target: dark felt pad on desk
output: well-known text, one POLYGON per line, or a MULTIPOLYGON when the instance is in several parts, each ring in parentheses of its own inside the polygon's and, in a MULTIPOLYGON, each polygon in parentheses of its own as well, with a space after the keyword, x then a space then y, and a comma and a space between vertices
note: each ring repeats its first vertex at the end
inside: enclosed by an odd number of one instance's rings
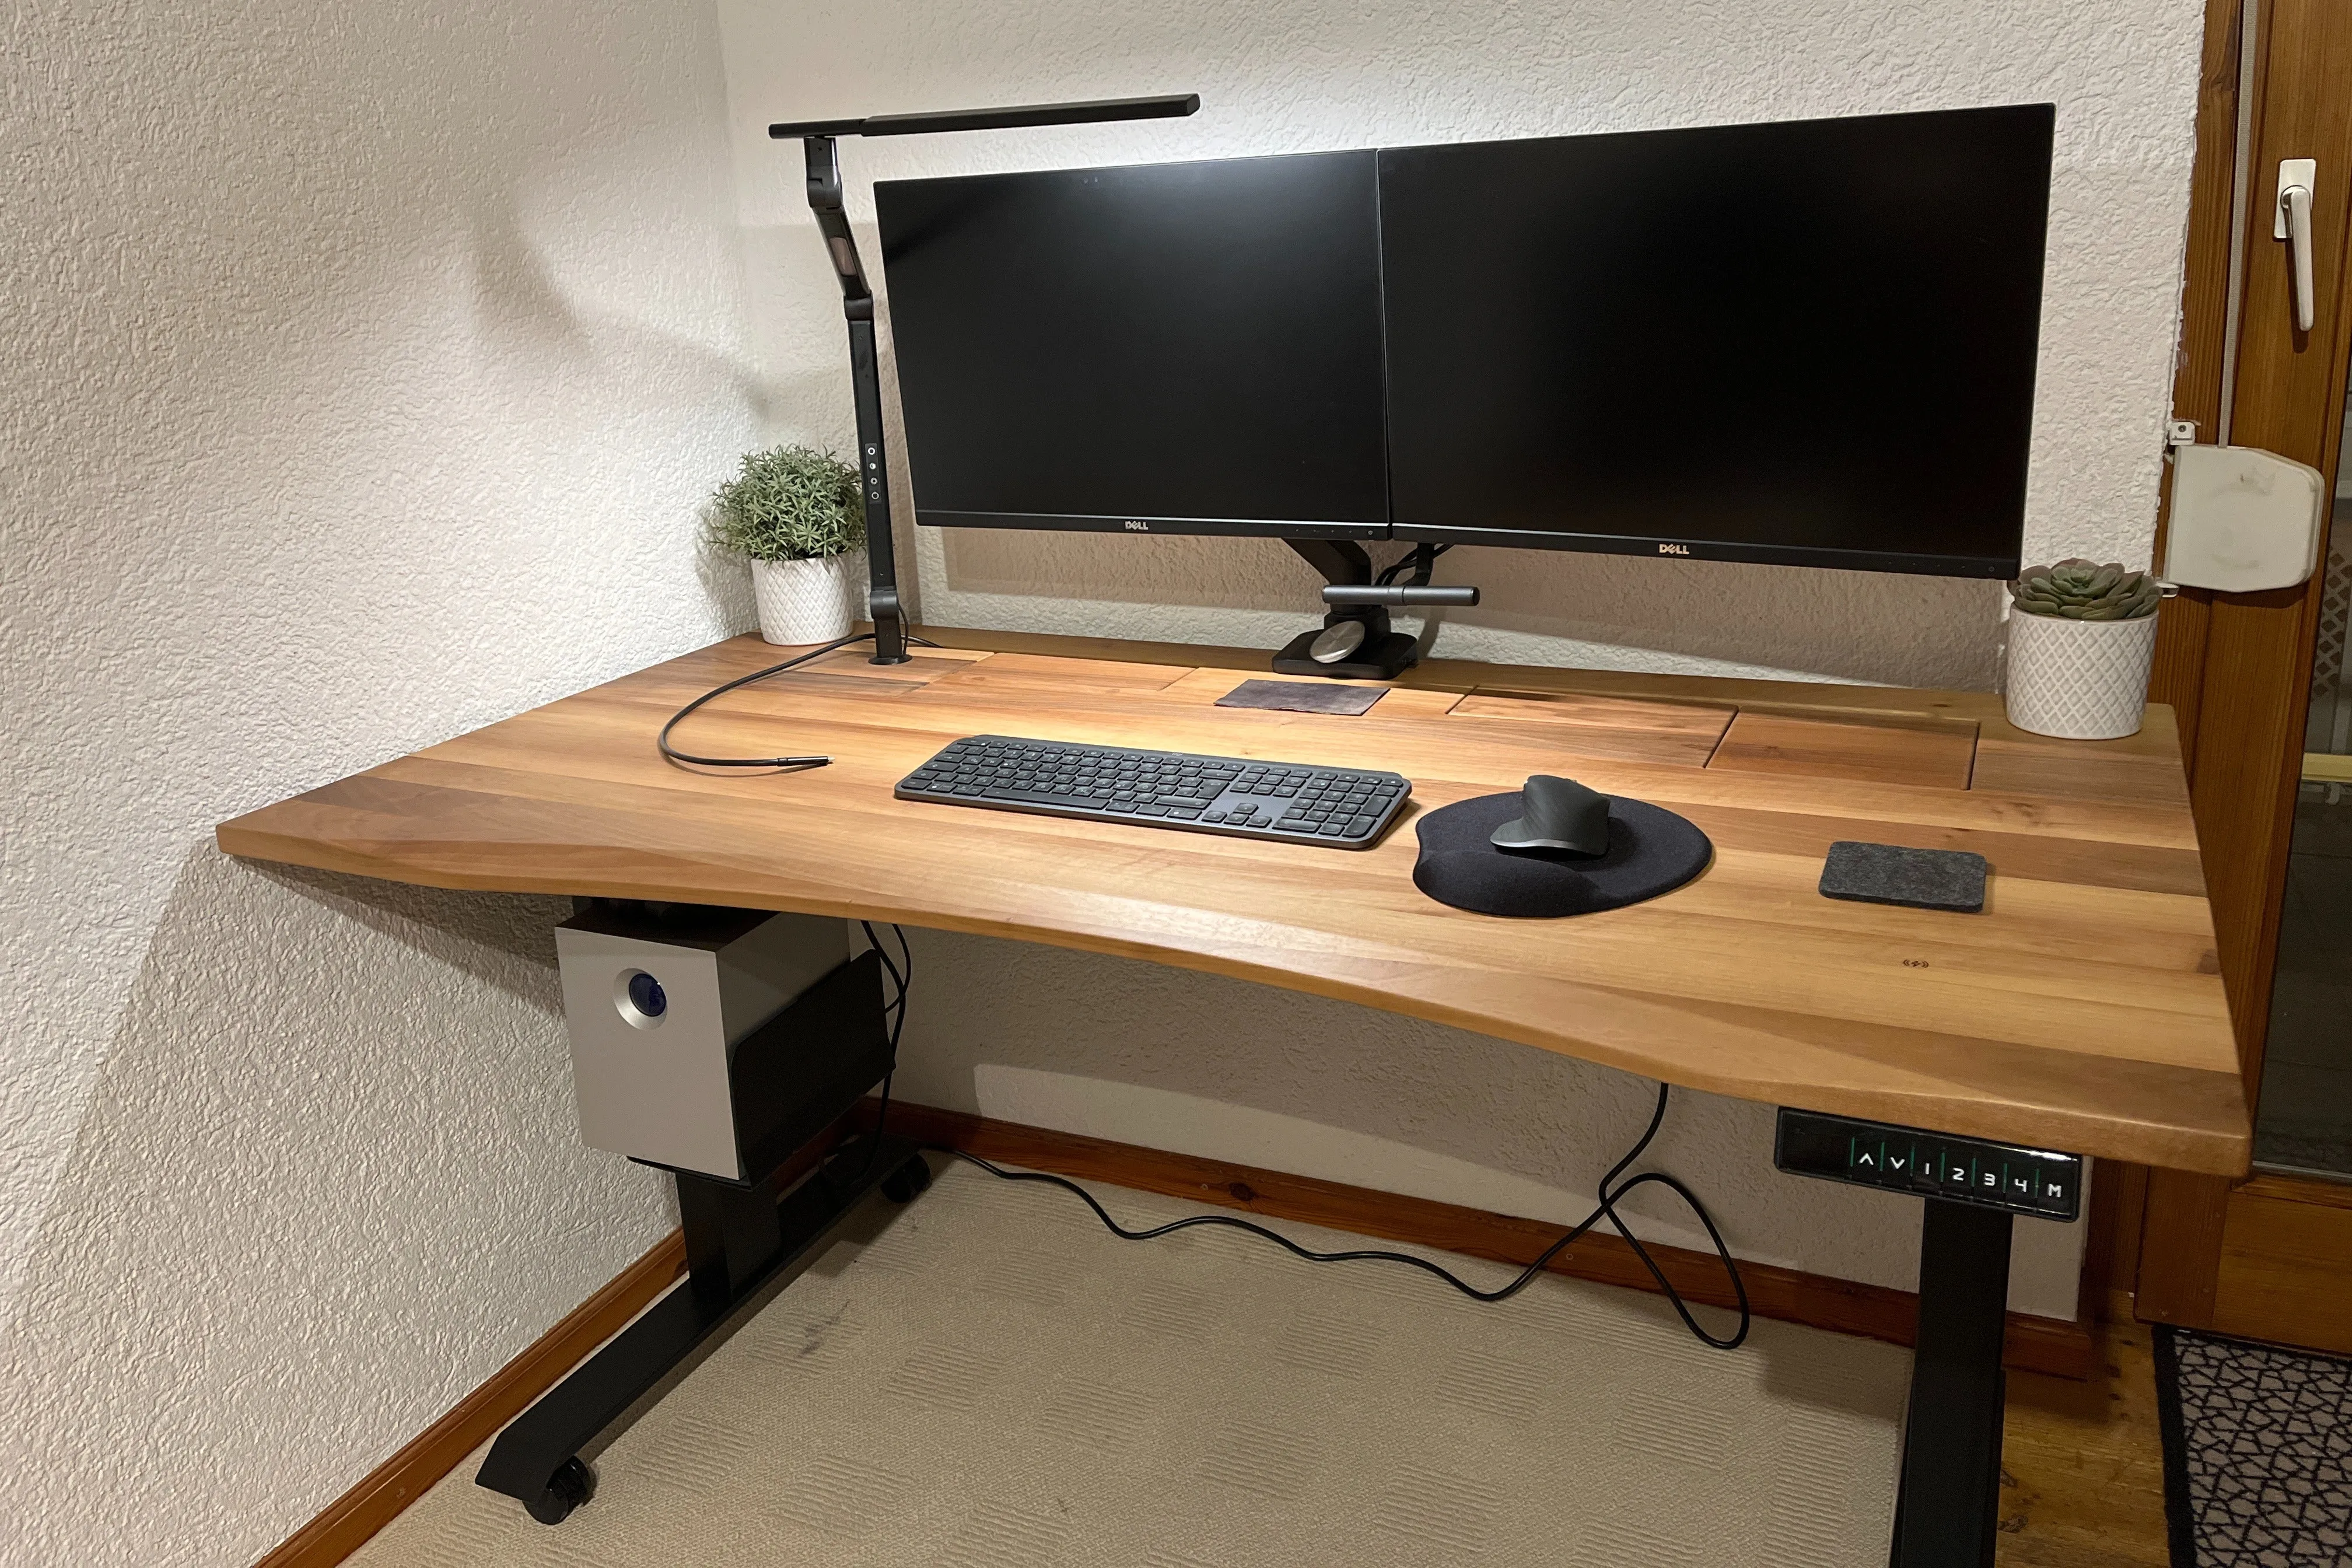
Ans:
POLYGON ((1424 815, 1415 826, 1422 849, 1412 875, 1416 887, 1439 902, 1479 913, 1518 918, 1555 917, 1591 913, 1624 907, 1672 891, 1697 876, 1712 860, 1712 842, 1693 823, 1660 806, 1611 795, 1610 848, 1599 857, 1580 861, 1509 853, 1495 847, 1488 839, 1496 828, 1521 816, 1521 795, 1516 792, 1467 799, 1424 815))
POLYGON ((1980 912, 1984 905, 1988 863, 1982 856, 1971 852, 1913 848, 1856 841, 1837 841, 1831 846, 1818 889, 1829 898, 1958 912, 1980 912))
POLYGON ((1361 715, 1387 694, 1387 688, 1315 681, 1297 682, 1248 679, 1215 701, 1217 706, 1295 711, 1348 716, 1361 715))

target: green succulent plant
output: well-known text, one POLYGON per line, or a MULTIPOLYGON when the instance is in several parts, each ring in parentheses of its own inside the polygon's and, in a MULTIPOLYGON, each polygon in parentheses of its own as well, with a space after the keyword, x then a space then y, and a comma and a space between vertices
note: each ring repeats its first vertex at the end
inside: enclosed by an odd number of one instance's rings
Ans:
POLYGON ((2140 618, 2155 614, 2161 596, 2158 580, 2143 571, 2128 571, 2118 563, 2101 564, 2072 557, 2051 566, 2028 568, 2009 588, 2016 608, 2025 613, 2075 620, 2111 621, 2140 618))
POLYGON ((715 545, 757 561, 774 562, 832 558, 865 542, 865 517, 857 473, 830 453, 803 446, 785 446, 743 456, 740 476, 718 488, 711 499, 709 518, 710 538, 715 545))

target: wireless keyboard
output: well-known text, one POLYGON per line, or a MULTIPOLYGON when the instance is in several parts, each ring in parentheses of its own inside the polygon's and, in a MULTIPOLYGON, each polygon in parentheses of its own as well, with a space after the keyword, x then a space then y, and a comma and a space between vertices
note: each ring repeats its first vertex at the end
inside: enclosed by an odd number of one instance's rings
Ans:
POLYGON ((955 741, 896 786, 898 798, 1351 848, 1366 848, 1378 839, 1411 794, 1410 781, 1395 773, 988 735, 955 741))

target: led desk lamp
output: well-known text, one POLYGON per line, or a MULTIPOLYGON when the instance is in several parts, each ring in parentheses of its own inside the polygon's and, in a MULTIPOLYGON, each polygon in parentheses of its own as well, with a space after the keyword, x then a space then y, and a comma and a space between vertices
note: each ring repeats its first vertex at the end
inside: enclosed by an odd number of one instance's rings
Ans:
POLYGON ((1047 105, 1036 105, 772 124, 768 133, 773 138, 803 141, 808 199, 842 289, 848 331, 870 567, 870 613, 874 626, 874 664, 907 663, 904 620, 896 579, 872 294, 844 209, 835 138, 843 136, 879 136, 1034 127, 1189 116, 1200 108, 1197 93, 1047 105))

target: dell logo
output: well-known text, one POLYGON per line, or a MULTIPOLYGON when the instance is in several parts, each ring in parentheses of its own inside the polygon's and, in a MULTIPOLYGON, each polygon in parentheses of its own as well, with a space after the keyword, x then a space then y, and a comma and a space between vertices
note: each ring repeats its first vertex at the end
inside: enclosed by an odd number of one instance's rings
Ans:
POLYGON ((1131 531, 1149 531, 1149 526, 1146 521, 1139 520, 1126 520, 1123 524, 1124 530, 1131 531))
POLYGON ((1660 543, 1657 548, 1660 554, 1664 555, 1689 556, 1690 551, 1687 545, 1676 543, 1660 543))

